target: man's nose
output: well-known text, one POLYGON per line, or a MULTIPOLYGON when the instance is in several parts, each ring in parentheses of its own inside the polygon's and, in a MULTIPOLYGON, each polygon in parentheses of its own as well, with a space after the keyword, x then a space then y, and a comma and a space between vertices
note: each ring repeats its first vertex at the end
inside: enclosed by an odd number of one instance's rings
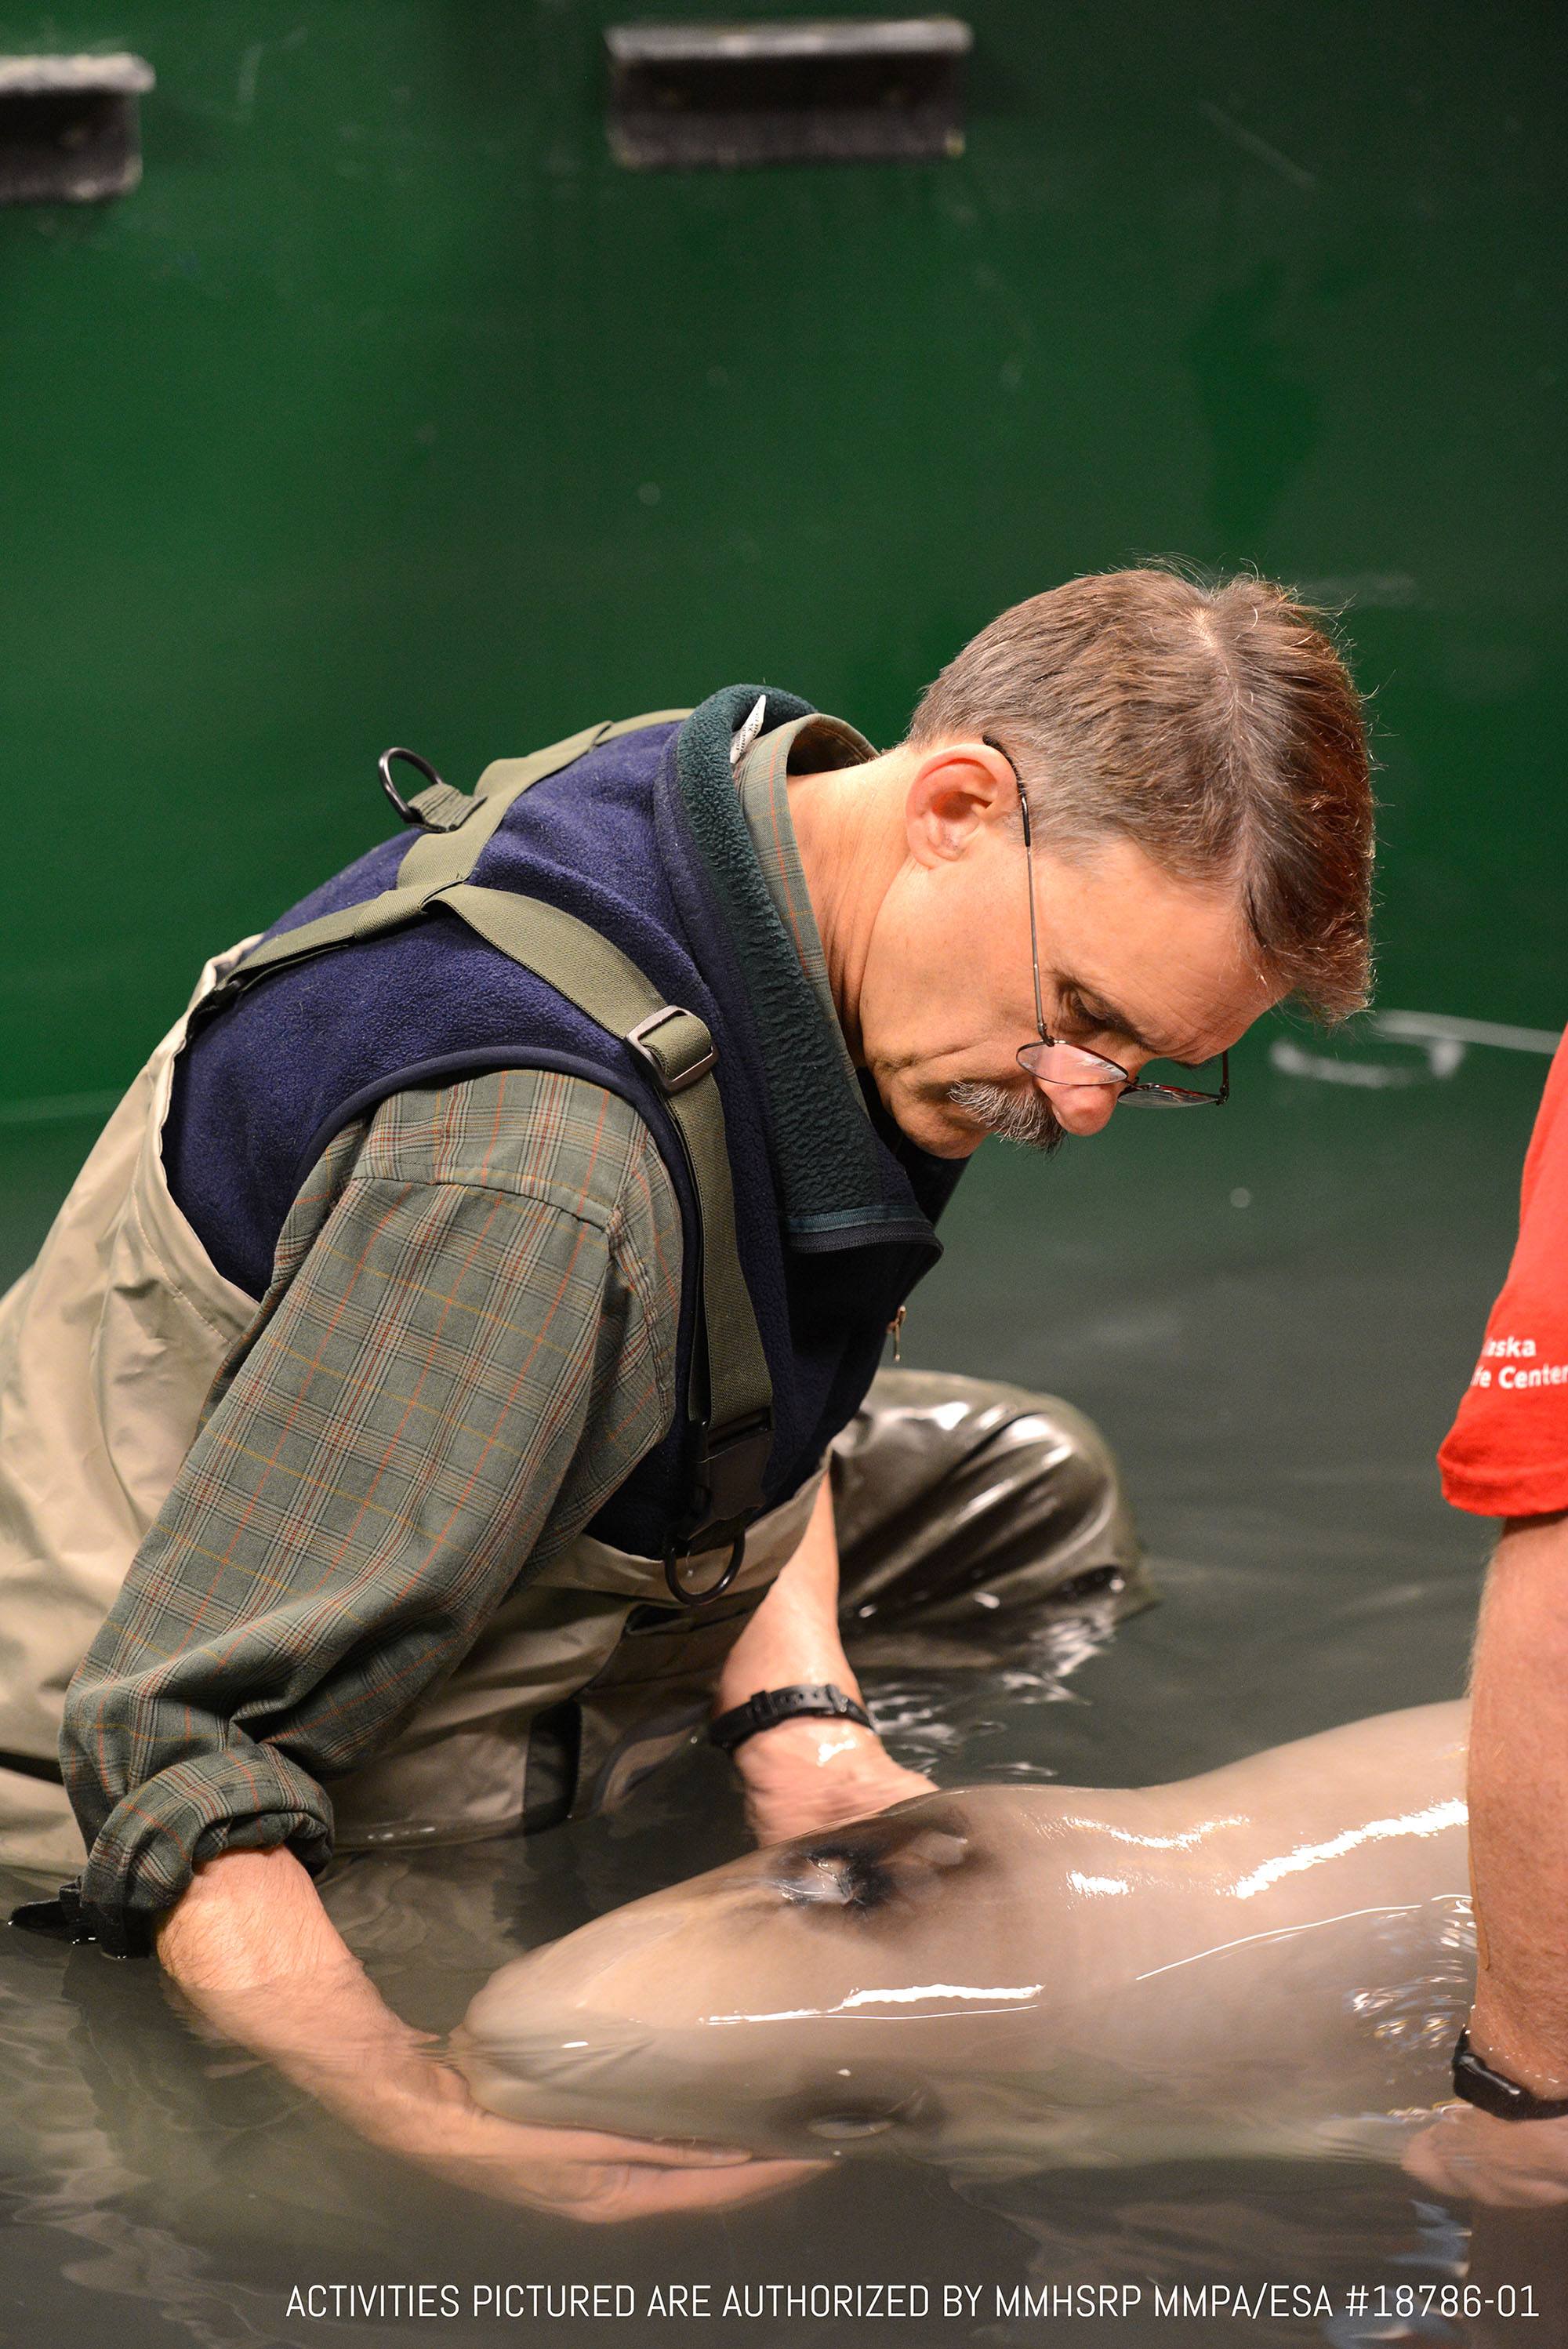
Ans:
POLYGON ((1052 1083, 1041 1085, 1065 1131, 1083 1137, 1099 1132, 1108 1123, 1119 1096, 1120 1087, 1114 1085, 1066 1085, 1052 1083))

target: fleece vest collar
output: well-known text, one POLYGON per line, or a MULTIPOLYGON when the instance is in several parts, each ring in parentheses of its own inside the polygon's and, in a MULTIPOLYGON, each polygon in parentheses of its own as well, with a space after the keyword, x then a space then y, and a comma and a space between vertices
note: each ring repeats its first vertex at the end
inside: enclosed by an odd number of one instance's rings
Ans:
MULTIPOLYGON (((773 1117, 786 1226, 793 1241, 809 1246, 832 1234, 884 1225, 899 1212, 884 1195, 868 1102, 846 1080, 841 1040, 829 1030, 820 1002, 772 903, 734 785, 729 752, 733 734, 754 706, 761 688, 742 685, 713 694, 682 726, 676 743, 676 780, 694 838, 729 932, 743 947, 741 967, 756 1024, 773 1117)), ((811 705, 784 691, 768 692, 764 730, 812 714, 811 705)))

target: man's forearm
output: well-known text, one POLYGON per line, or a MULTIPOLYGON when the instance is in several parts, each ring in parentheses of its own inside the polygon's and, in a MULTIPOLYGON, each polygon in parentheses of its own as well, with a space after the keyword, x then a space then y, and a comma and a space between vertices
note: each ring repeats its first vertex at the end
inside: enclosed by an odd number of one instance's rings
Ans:
POLYGON ((844 1652, 837 1621, 839 1562, 829 1479, 824 1477, 805 1536, 729 1654, 717 1691, 717 1710, 725 1710, 762 1688, 799 1682, 832 1682, 858 1699, 860 1689, 844 1652))
POLYGON ((321 1967, 354 1962, 330 1921, 308 1873, 286 1849, 227 1852, 200 1867, 184 1896, 163 1917, 157 1930, 157 1952, 165 1970, 191 1996, 255 1991, 281 1978, 313 1973, 321 1967))
POLYGON ((1479 2054, 1540 2095, 1568 2095, 1568 1514, 1510 1523, 1492 1563, 1483 1600, 1474 1658, 1469 1785, 1472 1866, 1479 1923, 1480 1965, 1471 2036, 1479 2054))
POLYGON ((720 2206, 772 2193, 811 2173, 810 2163, 753 2160, 743 2148, 652 2143, 606 2133, 531 2127, 499 2118, 476 2106, 459 2073, 437 2056, 428 2037, 406 2025, 387 2008, 332 1925, 308 1875, 286 1848, 264 1852, 232 1852, 205 1864, 157 1931, 159 1959, 207 2024, 268 2060, 368 2140, 449 2181, 495 2199, 598 2222, 720 2206))
POLYGON ((425 2051, 425 2043, 387 2008, 332 1925, 308 1873, 286 1849, 228 1852, 203 1865, 157 1931, 157 1952, 166 1972, 209 2025, 276 2064, 287 2075, 375 2136, 378 2118, 393 2135, 406 2127, 409 2108, 424 2109, 443 2095, 445 2081, 425 2051))
MULTIPOLYGON (((843 1720, 801 1718, 782 1723, 742 1744, 734 1757, 747 1788, 748 1813, 758 1840, 766 1843, 884 1808, 930 1789, 930 1782, 892 1761, 874 1731, 843 1720)), ((825 1477, 806 1535, 732 1650, 716 1692, 715 1711, 727 1711, 761 1690, 793 1684, 830 1682, 859 1700, 860 1685, 846 1657, 838 1626, 839 1561, 829 1480, 825 1477)))

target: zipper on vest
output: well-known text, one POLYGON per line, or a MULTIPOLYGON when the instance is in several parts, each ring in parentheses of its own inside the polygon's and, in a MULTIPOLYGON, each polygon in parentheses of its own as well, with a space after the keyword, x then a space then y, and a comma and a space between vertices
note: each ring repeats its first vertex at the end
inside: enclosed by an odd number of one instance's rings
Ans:
POLYGON ((896 1365, 902 1361, 901 1336, 908 1307, 901 1305, 887 1327, 887 1335, 892 1340, 892 1360, 896 1365))

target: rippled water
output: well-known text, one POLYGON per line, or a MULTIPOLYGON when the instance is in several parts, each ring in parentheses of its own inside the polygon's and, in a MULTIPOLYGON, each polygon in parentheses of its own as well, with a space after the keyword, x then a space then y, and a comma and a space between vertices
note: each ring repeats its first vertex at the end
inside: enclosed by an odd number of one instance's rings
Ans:
MULTIPOLYGON (((1429 1466, 1507 1256, 1519 1164, 1544 1063, 1475 1053, 1446 1078, 1406 1088, 1339 1087, 1270 1070, 1261 1050, 1244 1055, 1224 1120, 1143 1121, 1043 1168, 1019 1154, 975 1170, 954 1210, 949 1258, 914 1301, 908 1357, 1066 1392, 1100 1419, 1124 1455, 1163 1599, 1106 1642, 1079 1632, 988 1679, 885 1674, 872 1692, 890 1744, 944 1784, 1040 1780, 1127 1785, 1179 1777, 1357 1715, 1452 1694, 1460 1687, 1488 1528, 1442 1510, 1429 1466)), ((1555 2214, 1470 2213, 1366 2158, 1173 2163, 959 2184, 934 2168, 864 2157, 780 2199, 726 2215, 596 2231, 481 2202, 366 2147, 263 2065, 190 2032, 153 1970, 12 1935, 0 1941, 0 2132, 7 2341, 126 2344, 516 2340, 542 2326, 575 2338, 750 2344, 1034 2344, 1073 2335, 1078 2318, 1006 2313, 1014 2287, 1104 2285, 1144 2293, 1128 2312, 1086 2319, 1124 2343, 1505 2341, 1542 2349, 1559 2323, 1349 2313, 1352 2290, 1439 2298, 1445 2285, 1530 2282, 1561 2313, 1568 2255, 1555 2214), (1326 2287, 1334 2318, 1156 2313, 1153 2290, 1268 2282, 1326 2287), (476 2287, 630 2285, 633 2318, 473 2316, 476 2287), (793 2313, 771 2287, 922 2283, 938 2294, 924 2319, 793 2313), (748 2287, 758 2313, 691 2322, 647 2313, 655 2286, 748 2287), (289 2317, 290 2292, 315 2284, 381 2292, 379 2313, 289 2317), (397 2314, 388 2287, 451 2283, 460 2318, 397 2314), (942 2285, 978 2292, 971 2312, 943 2316, 942 2285)), ((735 1855, 745 1837, 727 1765, 694 1749, 640 1790, 624 1814, 533 1839, 338 1866, 325 1889, 335 1918, 400 2014, 443 2033, 498 1962, 634 1895, 735 1855)), ((1455 1920, 1453 1963, 1418 1981, 1348 1984, 1395 2038, 1448 2034, 1462 1997, 1462 1925, 1455 1920)))

